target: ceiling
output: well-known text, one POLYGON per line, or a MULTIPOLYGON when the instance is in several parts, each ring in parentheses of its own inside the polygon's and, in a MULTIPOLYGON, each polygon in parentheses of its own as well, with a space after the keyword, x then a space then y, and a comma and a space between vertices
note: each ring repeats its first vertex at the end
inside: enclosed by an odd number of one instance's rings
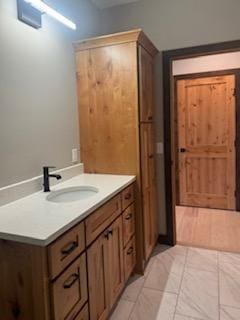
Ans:
POLYGON ((139 1, 140 0, 91 0, 98 8, 102 9, 114 6, 122 5, 124 4, 131 3, 139 1))

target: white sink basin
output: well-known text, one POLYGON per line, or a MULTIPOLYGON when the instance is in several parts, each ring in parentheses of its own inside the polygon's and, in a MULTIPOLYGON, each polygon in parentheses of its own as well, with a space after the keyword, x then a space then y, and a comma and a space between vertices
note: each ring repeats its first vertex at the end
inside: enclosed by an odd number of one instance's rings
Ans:
POLYGON ((52 192, 46 197, 47 201, 58 203, 64 203, 77 201, 86 199, 95 195, 100 191, 95 187, 91 186, 80 186, 78 187, 71 187, 58 190, 52 192))

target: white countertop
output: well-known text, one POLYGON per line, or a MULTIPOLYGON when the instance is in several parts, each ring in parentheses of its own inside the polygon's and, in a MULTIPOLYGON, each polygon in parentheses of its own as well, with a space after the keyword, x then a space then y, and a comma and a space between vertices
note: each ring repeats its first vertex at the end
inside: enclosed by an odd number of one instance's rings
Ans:
POLYGON ((66 231, 82 220, 107 201, 136 180, 134 176, 92 174, 81 174, 71 179, 57 185, 51 188, 52 191, 64 188, 84 185, 87 186, 93 186, 99 189, 98 193, 90 198, 68 203, 56 203, 47 201, 46 196, 50 193, 38 192, 29 196, 0 207, 0 239, 9 240, 36 245, 45 246, 49 244, 66 231))

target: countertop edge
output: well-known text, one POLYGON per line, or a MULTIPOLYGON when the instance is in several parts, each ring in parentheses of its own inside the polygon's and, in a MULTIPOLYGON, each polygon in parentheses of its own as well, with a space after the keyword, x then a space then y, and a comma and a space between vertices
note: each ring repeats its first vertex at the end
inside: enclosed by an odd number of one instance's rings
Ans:
POLYGON ((107 202, 116 195, 118 194, 127 187, 136 181, 136 177, 133 176, 129 181, 125 183, 120 187, 115 190, 100 201, 98 203, 87 210, 78 217, 73 220, 65 225, 46 239, 41 239, 23 236, 9 233, 4 233, 0 232, 0 240, 3 240, 15 242, 31 245, 43 247, 46 247, 52 243, 65 233, 76 225, 81 222, 85 219, 92 213, 107 202))

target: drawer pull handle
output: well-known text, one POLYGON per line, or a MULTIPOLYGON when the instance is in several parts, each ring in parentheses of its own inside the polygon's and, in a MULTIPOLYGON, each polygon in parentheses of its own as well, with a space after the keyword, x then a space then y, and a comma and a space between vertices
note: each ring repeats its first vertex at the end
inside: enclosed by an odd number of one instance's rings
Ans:
POLYGON ((134 249, 132 246, 128 249, 127 254, 128 255, 129 255, 133 253, 133 249, 134 249))
POLYGON ((78 245, 77 241, 72 242, 69 246, 68 246, 65 248, 61 250, 61 253, 64 255, 68 255, 74 250, 78 247, 78 245))
POLYGON ((150 156, 149 154, 149 159, 153 159, 154 157, 154 155, 152 153, 150 156))
POLYGON ((133 214, 131 213, 129 213, 125 218, 125 220, 130 220, 132 218, 133 214))
POLYGON ((153 116, 148 116, 148 120, 150 121, 153 120, 153 116))
POLYGON ((125 200, 127 200, 131 199, 132 196, 131 193, 129 193, 125 195, 125 200))
POLYGON ((64 289, 68 289, 72 287, 75 282, 79 279, 79 274, 75 273, 76 274, 72 274, 69 278, 70 279, 68 279, 64 282, 63 287, 64 289))

